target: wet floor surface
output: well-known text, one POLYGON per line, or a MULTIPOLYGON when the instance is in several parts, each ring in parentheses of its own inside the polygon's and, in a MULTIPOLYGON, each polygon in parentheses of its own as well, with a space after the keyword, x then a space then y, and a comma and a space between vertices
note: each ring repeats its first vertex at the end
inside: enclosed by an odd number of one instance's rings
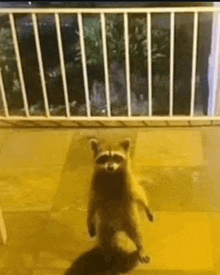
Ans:
POLYGON ((132 274, 171 274, 200 274, 205 275, 220 274, 220 130, 217 126, 210 128, 134 129, 97 130, 13 130, 0 130, 0 204, 2 208, 8 235, 8 240, 5 246, 0 246, 0 274, 5 275, 11 274, 15 275, 86 274, 111 274, 104 272, 107 268, 102 256, 95 247, 95 240, 89 239, 86 226, 86 217, 88 193, 92 171, 92 157, 87 138, 95 136, 109 140, 119 141, 130 136, 134 142, 132 153, 134 172, 147 192, 151 207, 155 214, 155 222, 151 224, 143 216, 144 244, 152 261, 147 265, 136 265, 136 255, 124 259, 120 264, 128 267, 134 264, 135 268, 130 270, 132 274))

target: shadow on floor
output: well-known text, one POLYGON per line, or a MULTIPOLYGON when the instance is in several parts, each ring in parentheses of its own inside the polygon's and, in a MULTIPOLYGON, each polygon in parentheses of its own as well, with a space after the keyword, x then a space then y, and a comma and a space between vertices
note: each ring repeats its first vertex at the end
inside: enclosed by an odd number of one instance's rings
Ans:
POLYGON ((125 273, 130 272, 137 266, 138 262, 138 256, 136 251, 131 253, 126 252, 122 250, 113 251, 104 256, 104 254, 99 247, 94 247, 94 248, 86 252, 79 257, 73 262, 72 266, 68 269, 64 275, 92 275, 97 274, 95 275, 114 274, 121 274, 125 273))

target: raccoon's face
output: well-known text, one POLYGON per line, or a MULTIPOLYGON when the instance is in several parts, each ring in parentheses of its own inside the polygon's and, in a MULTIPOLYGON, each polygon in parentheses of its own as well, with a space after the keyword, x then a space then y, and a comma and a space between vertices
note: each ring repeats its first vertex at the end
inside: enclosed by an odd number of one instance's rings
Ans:
POLYGON ((118 152, 110 151, 106 151, 102 153, 100 153, 95 160, 95 164, 97 168, 104 170, 109 173, 113 173, 117 171, 124 166, 126 159, 126 157, 118 152))
POLYGON ((101 145, 100 145, 98 141, 94 139, 93 139, 89 142, 91 142, 91 146, 94 156, 94 158, 95 168, 100 171, 101 170, 106 172, 110 174, 115 173, 120 170, 125 168, 126 164, 127 164, 128 154, 128 150, 130 146, 130 141, 128 140, 123 141, 125 142, 120 143, 116 151, 114 148, 108 147, 106 148, 101 145))

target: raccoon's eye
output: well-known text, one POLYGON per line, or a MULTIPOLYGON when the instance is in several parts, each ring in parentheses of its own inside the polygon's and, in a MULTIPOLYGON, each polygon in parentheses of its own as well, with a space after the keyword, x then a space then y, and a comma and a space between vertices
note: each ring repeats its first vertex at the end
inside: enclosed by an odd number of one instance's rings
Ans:
POLYGON ((100 156, 96 161, 97 164, 103 164, 107 162, 109 158, 107 155, 102 155, 104 156, 100 156))
POLYGON ((112 159, 113 159, 114 162, 119 163, 123 161, 124 159, 122 156, 118 155, 113 155, 112 159))

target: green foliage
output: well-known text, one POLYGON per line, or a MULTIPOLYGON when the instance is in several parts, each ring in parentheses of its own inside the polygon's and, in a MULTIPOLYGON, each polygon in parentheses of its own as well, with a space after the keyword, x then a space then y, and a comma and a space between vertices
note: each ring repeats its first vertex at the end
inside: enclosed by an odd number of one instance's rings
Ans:
POLYGON ((17 76, 17 69, 15 56, 14 51, 14 47, 11 35, 11 32, 9 28, 0 28, 0 66, 3 71, 4 77, 4 81, 6 85, 6 89, 8 86, 14 92, 20 89, 20 87, 17 76))
POLYGON ((11 33, 9 28, 0 28, 0 65, 3 69, 5 66, 9 66, 10 68, 10 65, 14 64, 15 60, 13 44, 13 42, 11 37, 11 33))
POLYGON ((87 59, 87 64, 92 65, 104 64, 103 63, 102 48, 101 31, 99 19, 98 21, 97 18, 93 18, 89 17, 84 20, 84 31, 85 43, 87 59))
MULTIPOLYGON (((147 29, 146 17, 131 17, 129 20, 129 49, 131 64, 132 65, 138 64, 139 70, 146 69, 147 63, 146 61, 148 56, 147 29)), ((117 15, 106 15, 106 31, 109 63, 116 61, 120 63, 124 63, 125 57, 124 27, 123 16, 115 14, 117 15)), ((94 17, 85 18, 84 23, 84 34, 87 60, 87 64, 90 65, 90 64, 103 66, 102 38, 101 35, 101 23, 98 16, 94 17)), ((169 59, 169 30, 152 28, 152 60, 153 64, 165 62, 169 59)))
MULTIPOLYGON (((144 74, 146 78, 148 51, 147 28, 146 16, 129 16, 129 45, 131 76, 144 74)), ((22 98, 17 98, 20 93, 20 84, 17 73, 17 66, 14 51, 10 28, 0 28, 0 66, 3 71, 3 76, 8 99, 11 106, 16 105, 19 100, 22 106, 22 98)), ((108 60, 110 66, 114 61, 118 64, 123 65, 125 61, 124 21, 122 15, 115 14, 106 15, 106 34, 108 53, 108 60)), ((103 44, 101 32, 101 24, 99 16, 90 16, 84 17, 84 34, 86 54, 86 59, 87 65, 94 65, 103 69, 103 44)), ((151 40, 153 69, 157 67, 157 72, 161 71, 163 75, 170 71, 164 69, 164 65, 169 63, 169 30, 153 28, 151 40)), ((138 91, 139 87, 135 87, 132 96, 134 97, 132 101, 132 111, 137 115, 147 112, 147 101, 137 99, 138 91)), ((93 115, 106 115, 105 98, 101 104, 91 96, 91 110, 93 115)), ((127 107, 117 100, 113 100, 111 106, 113 115, 127 115, 127 107)), ((81 70, 81 50, 79 41, 74 49, 75 61, 79 66, 74 66, 74 70, 81 70)), ((86 111, 85 105, 77 105, 72 107, 71 112, 77 115, 85 115, 86 111)), ((97 88, 98 93, 104 93, 104 82, 101 87, 97 88)), ((168 87, 161 87, 162 94, 168 93, 168 87)), ((57 114, 62 111, 60 105, 59 108, 52 110, 57 114)), ((58 66, 56 77, 60 77, 60 67, 58 66)), ((135 83, 141 83, 139 78, 135 83)), ((68 69, 68 62, 65 67, 68 69)), ((57 69, 54 67, 53 72, 57 69)), ((154 89, 158 90, 158 86, 154 89)))

